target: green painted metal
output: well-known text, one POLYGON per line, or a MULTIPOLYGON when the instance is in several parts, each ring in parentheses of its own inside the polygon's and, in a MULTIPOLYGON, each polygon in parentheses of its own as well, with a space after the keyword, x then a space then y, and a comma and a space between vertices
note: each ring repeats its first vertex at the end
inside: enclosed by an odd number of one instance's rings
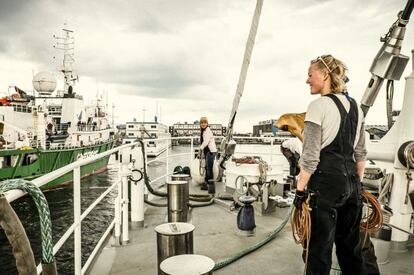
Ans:
POLYGON ((22 155, 20 155, 22 154, 18 155, 17 161, 15 166, 12 168, 14 168, 12 174, 12 178, 14 178, 16 174, 16 170, 17 171, 19 166, 21 166, 22 155))
MULTIPOLYGON (((57 160, 58 160, 60 156, 62 151, 59 151, 59 153, 57 155, 52 168, 52 171, 56 169, 57 160)), ((73 156, 73 151, 72 154, 73 156)))
MULTIPOLYGON (((4 160, 4 158, 19 158, 13 167, 4 167, 0 169, 0 181, 5 179, 22 178, 30 180, 60 168, 73 162, 80 158, 101 153, 113 148, 115 141, 112 140, 108 142, 85 147, 62 149, 41 149, 19 150, 0 150, 0 160, 4 160), (38 159, 30 163, 24 163, 24 159, 30 154, 37 155, 38 159)), ((81 167, 81 175, 82 177, 99 172, 104 170, 109 160, 109 156, 93 163, 81 167)), ((44 186, 42 186, 42 189, 52 188, 64 183, 70 182, 73 178, 72 173, 69 173, 57 179, 56 179, 44 186)))

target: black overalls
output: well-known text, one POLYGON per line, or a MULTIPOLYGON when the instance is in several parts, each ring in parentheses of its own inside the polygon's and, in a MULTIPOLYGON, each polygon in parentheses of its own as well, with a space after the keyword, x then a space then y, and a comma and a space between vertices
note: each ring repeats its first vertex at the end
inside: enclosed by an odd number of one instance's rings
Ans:
POLYGON ((359 228, 362 209, 361 188, 354 159, 354 143, 357 129, 358 115, 358 110, 355 100, 348 98, 350 102, 350 109, 348 114, 339 99, 334 94, 327 94, 335 103, 339 110, 341 118, 339 130, 337 135, 331 144, 321 150, 319 163, 317 169, 311 177, 307 188, 315 193, 311 205, 312 209, 311 214, 312 227, 308 260, 307 274, 318 275, 330 274, 333 243, 335 242, 338 261, 343 275, 355 275, 362 274, 361 248, 359 246, 359 228))

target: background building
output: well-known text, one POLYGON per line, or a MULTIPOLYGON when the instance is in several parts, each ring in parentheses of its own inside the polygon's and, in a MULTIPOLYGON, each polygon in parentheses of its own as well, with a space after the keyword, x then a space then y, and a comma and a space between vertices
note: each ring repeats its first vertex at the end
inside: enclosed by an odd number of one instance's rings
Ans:
POLYGON ((290 137, 292 136, 289 132, 280 130, 274 126, 276 124, 277 120, 278 119, 268 119, 270 120, 266 120, 258 122, 258 124, 254 125, 253 126, 253 136, 259 137, 264 136, 275 136, 286 137, 290 137))
MULTIPOLYGON (((192 123, 176 123, 168 129, 170 129, 171 136, 175 137, 188 136, 200 136, 200 126, 199 121, 196 121, 192 123)), ((209 126, 215 136, 224 136, 226 133, 226 127, 221 124, 210 124, 209 122, 209 126)))

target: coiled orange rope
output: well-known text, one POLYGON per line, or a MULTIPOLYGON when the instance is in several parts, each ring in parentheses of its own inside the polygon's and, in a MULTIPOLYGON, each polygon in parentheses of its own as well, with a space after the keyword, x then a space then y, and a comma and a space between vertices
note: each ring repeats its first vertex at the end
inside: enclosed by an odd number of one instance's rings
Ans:
POLYGON ((381 229, 383 222, 383 215, 380 204, 376 197, 371 193, 365 190, 362 193, 363 200, 367 205, 366 210, 361 220, 360 228, 365 231, 365 235, 363 245, 364 246, 366 242, 368 234, 374 233, 381 229))
MULTIPOLYGON (((309 252, 309 245, 311 233, 311 218, 310 211, 312 210, 309 205, 310 196, 306 201, 302 203, 302 209, 293 209, 291 216, 291 223, 293 238, 296 244, 301 244, 305 252, 304 257, 305 266, 304 270, 304 274, 306 274, 308 256, 309 252)), ((362 193, 363 200, 368 204, 367 210, 361 221, 360 228, 366 232, 364 240, 364 245, 368 234, 373 233, 377 231, 381 228, 383 221, 383 214, 381 208, 381 206, 376 197, 369 192, 364 190, 362 193)))
POLYGON ((368 233, 372 233, 376 232, 381 228, 383 221, 383 215, 380 204, 375 196, 369 192, 364 190, 362 193, 362 196, 364 200, 368 205, 369 206, 365 212, 365 214, 362 218, 360 228, 368 232, 368 233), (368 210, 371 209, 371 211, 368 210))
POLYGON ((304 250, 304 259, 305 265, 304 270, 304 274, 306 274, 307 265, 309 250, 309 245, 311 234, 311 218, 310 211, 312 210, 309 205, 310 196, 308 196, 307 200, 302 203, 301 209, 294 208, 292 212, 291 219, 291 224, 293 236, 295 243, 301 244, 304 250))

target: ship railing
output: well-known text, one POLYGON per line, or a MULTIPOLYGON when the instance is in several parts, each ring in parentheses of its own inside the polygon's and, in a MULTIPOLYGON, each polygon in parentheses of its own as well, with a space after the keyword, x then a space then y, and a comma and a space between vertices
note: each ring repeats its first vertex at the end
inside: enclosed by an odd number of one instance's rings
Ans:
MULTIPOLYGON (((152 183, 159 181, 173 174, 170 170, 169 163, 170 158, 174 158, 186 156, 189 156, 190 167, 193 167, 194 156, 195 150, 199 145, 199 136, 181 136, 177 137, 171 137, 152 139, 143 139, 144 144, 153 141, 161 141, 170 140, 168 141, 184 140, 189 141, 190 145, 190 151, 185 153, 170 154, 169 150, 165 150, 165 152, 156 157, 146 161, 146 165, 157 162, 161 161, 165 161, 165 174, 156 178, 151 180, 152 183)), ((261 152, 258 154, 258 152, 254 150, 237 150, 237 145, 236 148, 235 156, 243 156, 247 155, 252 156, 258 155, 263 156, 267 156, 271 163, 273 161, 276 155, 280 155, 280 153, 276 150, 276 146, 288 138, 272 137, 267 137, 269 140, 269 142, 263 145, 269 145, 271 149, 266 152, 261 152)), ((233 136, 233 138, 237 143, 237 140, 248 140, 255 141, 255 144, 263 144, 263 143, 259 141, 264 138, 261 137, 237 136, 233 136)), ((215 136, 216 141, 220 141, 225 138, 222 136, 215 136)), ((148 154, 144 157, 148 160, 148 154)), ((158 187, 160 186, 158 183, 158 187)))
MULTIPOLYGON (((70 164, 37 178, 31 181, 39 188, 56 179, 68 173, 73 172, 73 196, 74 222, 53 247, 54 256, 73 233, 75 246, 74 253, 74 274, 85 274, 102 245, 113 229, 115 238, 121 240, 121 231, 123 244, 128 241, 128 173, 128 169, 124 162, 121 166, 120 178, 114 183, 103 193, 81 214, 81 204, 80 181, 81 177, 80 170, 82 166, 92 163, 103 158, 108 157, 113 154, 129 148, 137 147, 139 143, 134 141, 134 143, 123 145, 84 159, 80 159, 70 164), (81 223, 90 212, 94 209, 96 205, 104 199, 111 191, 116 189, 118 190, 114 206, 114 218, 106 230, 83 267, 81 264, 81 223)), ((5 194, 9 202, 11 202, 25 195, 25 193, 19 190, 11 190, 5 194)), ((42 271, 41 263, 36 267, 39 275, 42 271)))
POLYGON ((69 124, 67 123, 60 123, 62 124, 57 124, 55 130, 59 132, 63 131, 67 131, 69 127, 69 124))
POLYGON ((77 125, 76 126, 76 131, 81 132, 97 132, 107 130, 113 128, 109 126, 104 128, 101 128, 96 125, 90 124, 79 124, 77 125))
MULTIPOLYGON (((113 138, 110 138, 104 141, 97 140, 86 145, 82 146, 76 145, 71 143, 67 143, 63 144, 62 143, 56 144, 51 143, 50 141, 46 141, 45 143, 45 147, 50 150, 61 150, 78 148, 83 147, 93 146, 105 143, 110 141, 114 141, 117 139, 113 138)), ((30 145, 30 147, 34 148, 38 148, 42 147, 42 142, 39 140, 31 140, 30 145)))
MULTIPOLYGON (((130 185, 131 192, 128 188, 129 180, 132 168, 139 168, 139 165, 134 166, 136 161, 133 160, 133 150, 141 151, 140 142, 135 142, 123 145, 84 159, 80 159, 72 163, 30 181, 39 188, 58 178, 68 173, 73 172, 73 200, 74 222, 56 243, 53 248, 53 254, 56 255, 66 241, 74 234, 74 275, 86 274, 90 269, 91 265, 112 232, 116 244, 123 245, 129 243, 129 214, 128 210, 129 200, 129 191, 131 193, 131 212, 130 219, 132 223, 144 223, 144 185, 142 180, 135 184, 130 185), (81 178, 81 167, 99 160, 103 158, 108 157, 113 154, 118 154, 118 158, 120 166, 119 178, 110 186, 81 214, 81 194, 80 190, 81 178), (113 190, 117 190, 114 205, 114 218, 104 232, 83 266, 82 263, 81 223, 90 212, 113 190)), ((173 174, 172 170, 169 165, 169 159, 179 157, 188 156, 191 167, 194 156, 194 141, 199 137, 169 137, 167 138, 160 138, 156 141, 161 141, 166 140, 171 141, 183 139, 190 140, 190 145, 189 152, 172 154, 166 149, 164 154, 149 161, 144 162, 148 165, 153 162, 165 160, 165 174, 156 178, 151 181, 153 183, 166 179, 173 174)), ((5 193, 6 198, 11 202, 25 195, 24 191, 18 190, 12 190, 5 193)), ((37 267, 37 273, 41 274, 42 270, 41 263, 37 267)), ((134 154, 137 156, 142 158, 142 154, 134 154)), ((144 158, 148 161, 148 156, 145 154, 144 158)), ((151 140, 143 140, 144 144, 151 140)), ((167 142, 168 148, 172 142, 167 142)), ((246 137, 252 139, 257 139, 254 137, 246 137)))

